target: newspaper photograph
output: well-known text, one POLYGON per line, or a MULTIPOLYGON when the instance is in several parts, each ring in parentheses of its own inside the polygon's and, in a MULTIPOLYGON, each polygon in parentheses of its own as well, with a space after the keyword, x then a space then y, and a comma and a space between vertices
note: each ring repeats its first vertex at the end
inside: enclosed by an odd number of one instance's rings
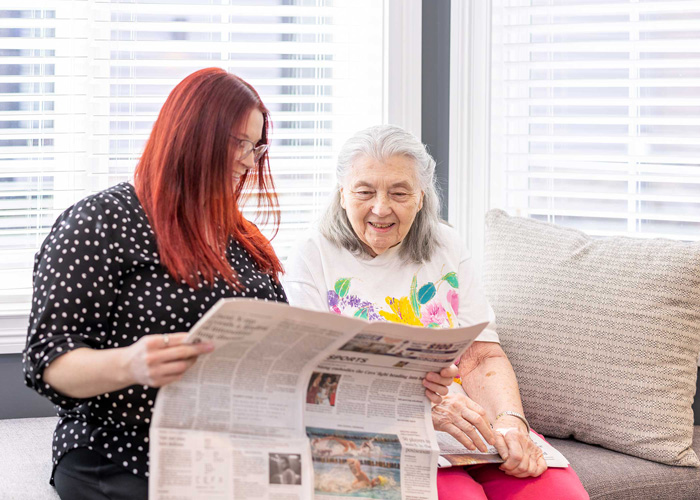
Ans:
POLYGON ((401 476, 400 471, 402 446, 397 435, 379 433, 344 431, 307 427, 306 431, 310 440, 314 475, 314 491, 317 497, 324 497, 328 494, 341 493, 346 496, 364 498, 367 491, 371 490, 374 494, 373 498, 401 500, 401 476))

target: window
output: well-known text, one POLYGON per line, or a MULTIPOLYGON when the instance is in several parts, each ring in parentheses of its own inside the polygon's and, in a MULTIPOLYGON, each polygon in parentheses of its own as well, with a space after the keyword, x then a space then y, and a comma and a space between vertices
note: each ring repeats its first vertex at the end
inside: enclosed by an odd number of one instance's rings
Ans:
POLYGON ((0 138, 0 352, 18 352, 23 346, 30 300, 33 256, 58 215, 75 201, 130 177, 158 112, 168 93, 183 77, 202 67, 219 66, 246 79, 259 91, 272 116, 271 164, 282 207, 282 226, 273 244, 282 258, 302 230, 319 214, 334 183, 334 157, 345 138, 360 128, 387 121, 386 2, 371 0, 60 0, 47 2, 8 0, 0 10, 0 138))
POLYGON ((700 1, 608 0, 493 0, 491 16, 491 204, 517 214, 581 229, 593 235, 625 234, 640 237, 663 237, 700 241, 700 28, 700 1))

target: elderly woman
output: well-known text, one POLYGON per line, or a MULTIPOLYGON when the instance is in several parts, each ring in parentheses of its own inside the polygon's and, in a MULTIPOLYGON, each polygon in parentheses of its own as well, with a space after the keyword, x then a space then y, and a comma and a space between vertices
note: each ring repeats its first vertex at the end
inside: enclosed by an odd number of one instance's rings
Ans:
POLYGON ((479 465, 438 471, 438 491, 441 499, 475 498, 556 498, 579 499, 588 497, 572 468, 548 470, 539 448, 530 440, 515 375, 493 328, 494 316, 472 266, 469 254, 459 235, 438 218, 439 200, 434 184, 434 162, 421 142, 401 128, 386 125, 363 130, 347 141, 340 153, 337 168, 338 185, 319 227, 303 239, 286 264, 287 273, 282 282, 292 305, 379 321, 389 321, 429 328, 446 328, 489 321, 490 325, 483 331, 462 358, 458 368, 465 392, 453 390, 433 407, 433 422, 436 429, 448 432, 470 449, 487 450, 477 431, 500 452, 505 462, 499 465, 479 465), (338 281, 343 284, 344 294, 336 293, 338 281), (422 293, 412 293, 417 287, 422 293))

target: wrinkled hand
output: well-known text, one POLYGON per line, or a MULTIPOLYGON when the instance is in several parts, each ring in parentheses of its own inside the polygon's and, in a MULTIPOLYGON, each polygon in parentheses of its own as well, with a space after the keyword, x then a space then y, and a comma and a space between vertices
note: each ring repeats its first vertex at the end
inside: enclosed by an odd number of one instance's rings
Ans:
POLYGON ((541 450, 530 438, 526 428, 518 421, 521 425, 513 423, 514 427, 507 427, 508 423, 502 425, 499 418, 498 425, 494 428, 495 440, 495 446, 501 456, 506 461, 498 467, 507 474, 519 478, 538 477, 548 468, 541 450))
POLYGON ((174 333, 168 335, 168 344, 164 343, 164 336, 160 334, 146 335, 133 344, 125 348, 124 361, 131 385, 135 384, 144 385, 156 388, 164 386, 180 379, 184 374, 196 361, 199 355, 213 351, 214 347, 212 343, 187 344, 183 343, 188 333, 174 333))
POLYGON ((436 430, 447 432, 467 448, 472 451, 477 449, 483 452, 487 452, 487 446, 479 436, 478 431, 488 443, 493 445, 496 440, 483 408, 464 394, 450 393, 444 397, 442 402, 432 408, 432 415, 433 425, 436 430))
POLYGON ((442 369, 439 373, 433 372, 429 372, 423 380, 423 386, 426 387, 425 394, 432 403, 436 404, 440 404, 443 396, 447 395, 449 386, 453 383, 454 378, 459 375, 458 369, 456 365, 453 364, 448 367, 442 369))

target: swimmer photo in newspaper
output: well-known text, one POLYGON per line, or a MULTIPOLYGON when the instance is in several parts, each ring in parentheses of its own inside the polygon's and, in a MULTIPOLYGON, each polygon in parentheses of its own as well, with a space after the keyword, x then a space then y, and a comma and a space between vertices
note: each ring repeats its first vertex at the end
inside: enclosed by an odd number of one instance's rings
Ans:
POLYGON ((372 432, 359 432, 346 430, 306 427, 306 433, 310 440, 314 472, 314 490, 316 495, 322 497, 329 494, 341 494, 345 496, 365 498, 380 498, 388 500, 401 500, 401 473, 400 469, 401 451, 401 444, 397 435, 372 432))

